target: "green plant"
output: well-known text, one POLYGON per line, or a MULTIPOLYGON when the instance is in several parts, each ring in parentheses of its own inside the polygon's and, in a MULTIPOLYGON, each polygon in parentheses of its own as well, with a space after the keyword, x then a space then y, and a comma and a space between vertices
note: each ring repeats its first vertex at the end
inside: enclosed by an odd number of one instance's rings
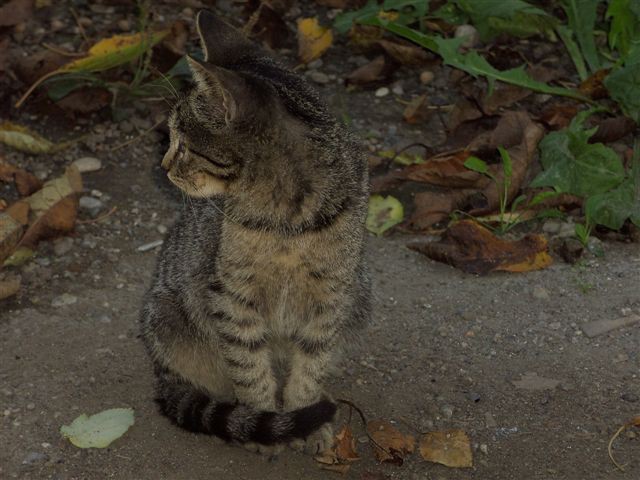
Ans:
POLYGON ((576 237, 581 243, 585 248, 589 245, 588 244, 592 228, 591 224, 588 217, 587 217, 584 224, 576 224, 574 231, 576 237))
MULTIPOLYGON (((491 171, 486 162, 476 156, 471 156, 465 161, 464 166, 471 170, 486 176, 496 183, 499 200, 498 227, 494 229, 485 222, 480 222, 502 236, 521 222, 522 214, 517 212, 517 208, 526 200, 526 195, 521 195, 515 198, 509 207, 509 193, 511 188, 513 175, 512 162, 508 151, 502 147, 498 147, 498 151, 502 162, 502 180, 499 180, 491 171)), ((532 207, 540 203, 556 193, 552 192, 542 192, 529 201, 526 207, 532 207)))

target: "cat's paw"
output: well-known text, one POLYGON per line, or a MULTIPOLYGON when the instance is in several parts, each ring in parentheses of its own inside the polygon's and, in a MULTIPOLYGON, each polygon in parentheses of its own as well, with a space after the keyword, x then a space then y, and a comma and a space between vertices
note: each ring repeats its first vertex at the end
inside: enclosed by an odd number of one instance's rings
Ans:
POLYGON ((284 445, 280 444, 272 445, 265 445, 253 442, 249 442, 242 444, 242 447, 250 452, 259 454, 268 457, 274 457, 280 454, 284 450, 284 445))
POLYGON ((333 428, 330 423, 325 424, 304 440, 300 439, 295 440, 289 443, 290 448, 305 454, 315 456, 331 448, 334 442, 333 428))

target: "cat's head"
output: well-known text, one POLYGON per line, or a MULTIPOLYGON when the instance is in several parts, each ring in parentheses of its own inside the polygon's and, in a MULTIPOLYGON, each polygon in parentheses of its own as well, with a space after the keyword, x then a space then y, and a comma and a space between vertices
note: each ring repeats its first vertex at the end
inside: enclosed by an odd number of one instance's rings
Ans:
POLYGON ((282 147, 282 143, 295 143, 295 135, 303 126, 287 109, 272 82, 252 71, 252 58, 260 59, 259 50, 242 34, 210 12, 201 10, 197 17, 197 26, 205 57, 204 62, 188 57, 188 62, 194 78, 194 87, 175 106, 169 120, 171 144, 161 164, 168 172, 168 178, 188 195, 196 197, 207 197, 239 190, 247 169, 260 170, 258 163, 268 161, 271 151, 282 147))

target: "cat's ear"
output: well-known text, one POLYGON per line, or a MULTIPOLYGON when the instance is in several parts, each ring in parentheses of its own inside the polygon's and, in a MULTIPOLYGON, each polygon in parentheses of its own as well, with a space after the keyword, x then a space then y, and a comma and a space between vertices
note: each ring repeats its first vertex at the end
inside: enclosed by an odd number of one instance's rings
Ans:
POLYGON ((209 64, 203 64, 187 55, 187 60, 197 86, 200 90, 214 100, 220 100, 225 111, 225 120, 228 125, 239 119, 251 116, 255 105, 253 92, 250 86, 243 77, 229 70, 209 64))
POLYGON ((240 32, 211 12, 207 10, 202 10, 198 12, 196 21, 198 34, 199 34, 206 61, 211 64, 221 66, 227 65, 238 59, 247 49, 251 49, 252 45, 250 41, 240 32))

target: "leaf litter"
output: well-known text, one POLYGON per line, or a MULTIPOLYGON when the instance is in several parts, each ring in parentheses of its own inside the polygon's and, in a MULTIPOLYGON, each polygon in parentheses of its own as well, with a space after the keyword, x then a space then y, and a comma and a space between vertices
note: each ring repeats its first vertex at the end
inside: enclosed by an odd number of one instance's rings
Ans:
POLYGON ((430 462, 439 463, 449 467, 460 468, 469 468, 473 467, 472 453, 469 438, 465 432, 461 430, 448 430, 442 431, 429 432, 420 439, 419 450, 422 458, 430 462))
POLYGON ((63 425, 60 429, 60 433, 74 445, 80 448, 106 448, 114 441, 122 436, 134 423, 134 411, 130 408, 116 408, 103 411, 99 413, 89 416, 83 414, 74 419, 70 425, 63 425))

